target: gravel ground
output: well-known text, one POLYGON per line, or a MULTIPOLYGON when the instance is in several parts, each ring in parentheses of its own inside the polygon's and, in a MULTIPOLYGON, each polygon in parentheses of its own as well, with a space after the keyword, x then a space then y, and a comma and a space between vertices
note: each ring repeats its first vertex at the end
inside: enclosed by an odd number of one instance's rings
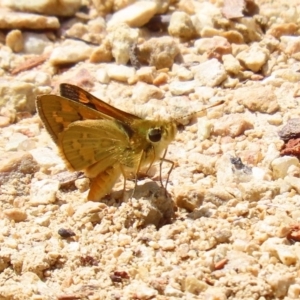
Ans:
MULTIPOLYGON (((125 1, 74 0, 56 1, 24 1, 2 0, 0 4, 0 240, 0 300, 101 299, 300 299, 300 196, 300 138, 299 99, 300 93, 300 43, 299 28, 300 16, 299 1, 254 1, 249 0, 199 1, 125 1), (134 181, 128 179, 124 196, 122 177, 115 185, 110 194, 99 202, 87 201, 90 181, 82 172, 69 172, 58 154, 57 149, 35 111, 36 96, 44 94, 58 94, 60 83, 69 83, 79 86, 114 106, 147 119, 178 120, 178 132, 165 157, 175 163, 166 190, 161 187, 158 164, 151 167, 148 176, 140 176, 133 196, 134 181), (225 104, 200 113, 199 110, 220 100, 225 104)), ((170 165, 164 162, 162 169, 162 180, 165 185, 170 165)))

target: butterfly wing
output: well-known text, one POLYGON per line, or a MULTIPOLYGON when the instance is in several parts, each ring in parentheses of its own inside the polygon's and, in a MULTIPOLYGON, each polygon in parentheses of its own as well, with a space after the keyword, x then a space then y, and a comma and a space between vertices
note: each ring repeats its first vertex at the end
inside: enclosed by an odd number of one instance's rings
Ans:
POLYGON ((77 102, 55 95, 42 95, 37 97, 36 104, 37 110, 47 130, 56 144, 57 144, 58 140, 58 135, 66 129, 67 129, 70 124, 76 121, 89 119, 93 120, 102 119, 107 119, 112 120, 112 118, 93 109, 87 106, 81 104, 77 102))
POLYGON ((140 120, 141 118, 132 114, 125 112, 110 105, 101 100, 79 87, 71 84, 64 83, 60 85, 60 92, 61 96, 65 97, 74 101, 79 102, 87 106, 105 114, 122 122, 127 124, 131 124, 133 120, 140 120))
POLYGON ((84 170, 87 176, 91 178, 96 177, 98 173, 99 173, 118 162, 122 164, 122 157, 126 149, 130 148, 129 136, 128 135, 122 124, 111 120, 85 120, 74 122, 68 126, 68 128, 61 133, 59 135, 58 145, 62 156, 65 160, 69 168, 76 171, 80 170, 84 170))

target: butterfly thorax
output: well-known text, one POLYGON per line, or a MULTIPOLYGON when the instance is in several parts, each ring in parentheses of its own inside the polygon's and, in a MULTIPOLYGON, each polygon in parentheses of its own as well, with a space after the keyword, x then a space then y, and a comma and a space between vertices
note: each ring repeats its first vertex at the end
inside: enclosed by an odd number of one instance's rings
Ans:
POLYGON ((141 120, 134 120, 131 126, 132 131, 129 135, 129 139, 130 149, 128 149, 128 153, 132 153, 129 158, 128 155, 124 155, 123 160, 123 164, 134 171, 138 168, 151 164, 161 158, 163 153, 167 148, 170 143, 174 140, 177 130, 176 123, 167 121, 161 121, 145 120, 139 119, 141 120))

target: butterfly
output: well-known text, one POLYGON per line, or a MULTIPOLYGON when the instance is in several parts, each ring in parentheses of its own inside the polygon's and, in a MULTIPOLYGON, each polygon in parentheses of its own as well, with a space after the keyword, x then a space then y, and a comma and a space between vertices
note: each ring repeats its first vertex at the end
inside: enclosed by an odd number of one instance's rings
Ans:
POLYGON ((165 158, 167 147, 174 140, 177 130, 176 120, 147 120, 113 107, 77 86, 65 83, 60 85, 60 96, 54 95, 42 95, 37 97, 36 105, 38 113, 46 129, 59 149, 59 153, 70 171, 84 171, 85 175, 92 180, 87 198, 94 201, 98 201, 110 192, 119 177, 123 175, 125 179, 132 173, 136 176, 142 167, 150 167, 156 160, 169 161, 173 168, 173 163, 165 158))

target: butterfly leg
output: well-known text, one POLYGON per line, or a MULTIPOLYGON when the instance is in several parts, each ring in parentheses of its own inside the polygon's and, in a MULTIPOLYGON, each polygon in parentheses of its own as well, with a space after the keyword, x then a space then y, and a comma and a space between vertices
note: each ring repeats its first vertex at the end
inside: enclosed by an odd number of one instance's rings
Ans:
POLYGON ((144 149, 141 153, 139 161, 134 175, 135 179, 135 183, 132 194, 131 195, 130 200, 132 199, 135 193, 137 185, 138 177, 139 176, 137 176, 140 170, 142 163, 144 153, 144 149))
POLYGON ((172 161, 168 159, 165 158, 167 151, 167 147, 166 150, 165 150, 162 158, 160 158, 160 182, 162 187, 163 187, 162 176, 162 166, 163 162, 167 162, 167 163, 171 164, 171 166, 167 174, 167 178, 166 183, 164 189, 165 187, 166 196, 167 194, 167 187, 169 180, 170 175, 174 167, 174 161, 172 161))
POLYGON ((122 200, 125 200, 126 182, 127 181, 126 177, 126 173, 123 167, 123 165, 120 165, 121 172, 123 176, 124 180, 123 187, 122 196, 122 200))

